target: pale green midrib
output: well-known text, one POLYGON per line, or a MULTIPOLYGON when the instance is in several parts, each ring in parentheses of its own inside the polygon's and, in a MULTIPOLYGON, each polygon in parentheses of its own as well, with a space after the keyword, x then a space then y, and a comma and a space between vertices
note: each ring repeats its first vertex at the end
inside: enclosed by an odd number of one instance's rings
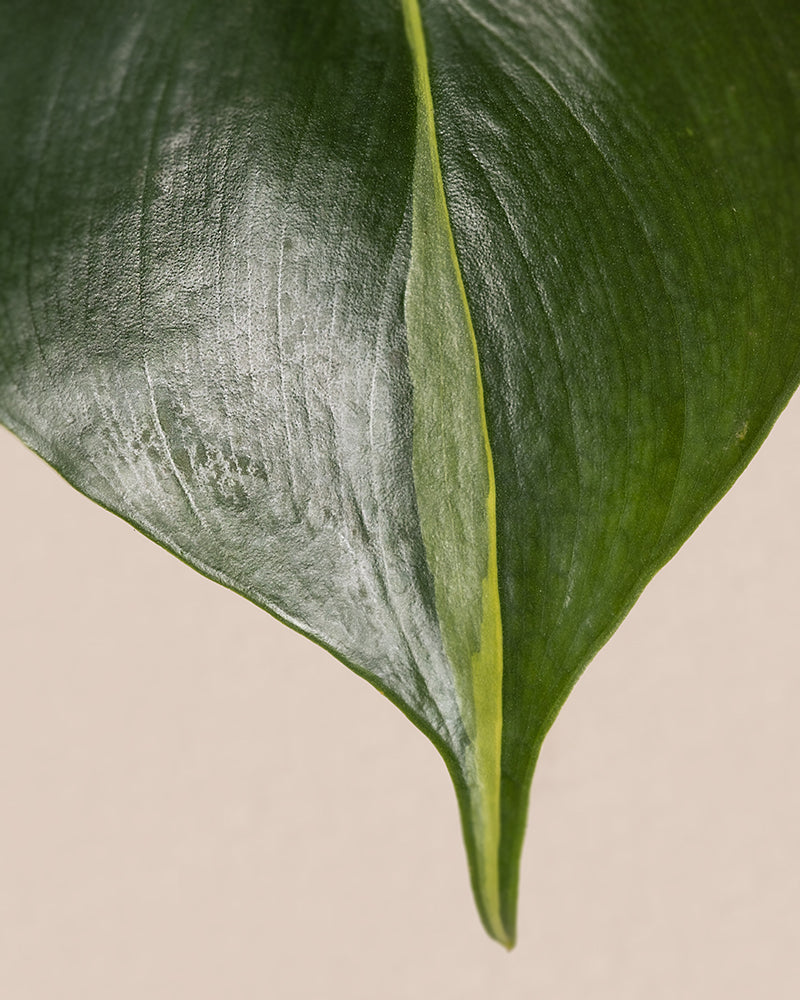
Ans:
MULTIPOLYGON (((415 405, 414 469, 424 543, 433 575, 444 644, 456 677, 456 688, 465 728, 471 738, 474 773, 470 776, 471 814, 469 818, 475 842, 478 892, 489 931, 503 944, 512 944, 501 915, 499 872, 502 714, 502 634, 497 562, 495 481, 477 342, 453 236, 441 170, 424 32, 418 0, 402 0, 405 26, 414 64, 418 107, 417 143, 415 156, 411 261, 406 296, 406 314, 414 396, 424 400, 432 374, 424 364, 414 369, 414 335, 431 336, 430 323, 419 329, 420 313, 426 321, 437 309, 428 302, 416 300, 419 286, 423 293, 437 280, 426 277, 419 253, 420 244, 435 253, 437 239, 444 238, 449 256, 449 280, 455 284, 466 336, 457 349, 470 352, 473 400, 465 402, 465 413, 469 416, 469 402, 477 403, 479 435, 484 465, 480 472, 485 475, 485 574, 480 583, 480 607, 466 606, 463 613, 471 618, 475 610, 480 616, 479 643, 468 664, 461 661, 462 636, 453 637, 450 590, 461 591, 448 572, 453 554, 434 529, 444 503, 433 499, 431 523, 426 532, 426 496, 440 487, 428 484, 427 470, 416 430, 418 413, 415 405), (437 233, 420 233, 420 223, 433 206, 437 233), (418 183, 421 178, 432 183, 433 192, 418 183)), ((460 430, 454 430, 451 441, 439 442, 443 452, 456 443, 460 430)), ((439 306, 442 316, 448 310, 445 302, 439 306)), ((456 424, 461 413, 448 414, 456 424)))

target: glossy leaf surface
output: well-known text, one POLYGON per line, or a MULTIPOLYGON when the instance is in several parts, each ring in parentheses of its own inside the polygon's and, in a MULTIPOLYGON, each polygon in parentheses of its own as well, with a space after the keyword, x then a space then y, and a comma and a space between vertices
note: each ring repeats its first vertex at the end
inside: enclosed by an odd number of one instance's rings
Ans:
POLYGON ((517 877, 530 781, 541 741, 576 678, 638 594, 743 469, 800 379, 800 156, 798 152, 800 9, 788 0, 680 4, 667 0, 314 0, 168 0, 146 4, 0 0, 0 419, 77 486, 206 574, 243 594, 321 643, 391 697, 442 751, 458 792, 476 900, 488 931, 506 944, 514 940, 517 877))

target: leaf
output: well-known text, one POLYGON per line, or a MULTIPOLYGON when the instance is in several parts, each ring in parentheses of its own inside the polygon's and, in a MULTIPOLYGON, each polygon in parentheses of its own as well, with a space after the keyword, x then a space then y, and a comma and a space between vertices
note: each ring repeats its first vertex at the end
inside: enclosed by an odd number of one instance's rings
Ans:
POLYGON ((86 0, 1 0, 0 128, 0 419, 77 487, 213 579, 231 587, 320 643, 390 697, 439 748, 456 787, 477 905, 489 934, 509 946, 515 938, 517 882, 529 787, 541 742, 572 685, 644 587, 743 470, 800 380, 798 71, 800 11, 790 0, 674 2, 670 0, 267 0, 168 0, 97 5, 86 0))

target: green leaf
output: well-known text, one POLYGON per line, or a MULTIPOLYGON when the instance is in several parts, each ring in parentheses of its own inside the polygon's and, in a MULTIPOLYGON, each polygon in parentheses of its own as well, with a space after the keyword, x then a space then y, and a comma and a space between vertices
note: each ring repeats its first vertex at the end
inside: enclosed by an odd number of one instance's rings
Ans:
POLYGON ((488 932, 509 946, 515 938, 517 882, 530 782, 541 742, 573 683, 642 590, 747 464, 800 380, 800 143, 800 9, 793 0, 547 0, 167 0, 100 5, 83 0, 0 0, 0 419, 80 489, 210 577, 231 587, 323 645, 391 698, 438 747, 456 785, 477 905, 488 932))

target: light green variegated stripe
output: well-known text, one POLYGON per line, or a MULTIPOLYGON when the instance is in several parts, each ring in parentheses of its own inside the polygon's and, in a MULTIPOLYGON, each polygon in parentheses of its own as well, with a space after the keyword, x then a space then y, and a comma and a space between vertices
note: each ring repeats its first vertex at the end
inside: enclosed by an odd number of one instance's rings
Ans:
POLYGON ((405 25, 414 60, 417 98, 417 130, 413 185, 411 259, 405 299, 410 371, 413 385, 413 474, 425 551, 434 581, 436 604, 445 650, 453 669, 462 717, 471 741, 472 765, 469 819, 474 844, 477 891, 490 932, 506 945, 511 943, 500 914, 498 864, 500 833, 500 772, 502 724, 502 634, 497 572, 495 486, 477 345, 450 224, 439 160, 424 34, 417 0, 403 0, 405 25))

